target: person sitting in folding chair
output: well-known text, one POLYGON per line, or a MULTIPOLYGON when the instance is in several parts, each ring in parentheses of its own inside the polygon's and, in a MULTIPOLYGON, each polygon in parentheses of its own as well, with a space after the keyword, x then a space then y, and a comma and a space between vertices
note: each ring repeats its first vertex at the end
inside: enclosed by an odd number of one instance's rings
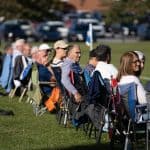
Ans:
POLYGON ((97 53, 96 55, 96 50, 94 49, 90 51, 89 54, 89 59, 87 64, 83 70, 86 83, 87 87, 88 85, 88 84, 92 76, 94 70, 98 62, 97 58, 96 57, 97 53))
POLYGON ((145 91, 143 86, 138 77, 137 76, 137 72, 139 72, 140 68, 140 61, 138 55, 133 51, 129 51, 125 53, 121 56, 120 62, 120 66, 117 79, 118 79, 119 83, 119 85, 127 84, 128 83, 135 82, 137 85, 137 90, 138 102, 139 104, 143 104, 147 103, 146 91, 145 91))
POLYGON ((30 72, 28 72, 28 73, 25 77, 24 75, 24 71, 27 66, 32 64, 32 62, 30 58, 29 59, 31 47, 30 46, 28 43, 25 43, 23 47, 23 51, 22 52, 23 54, 16 57, 15 59, 13 73, 13 80, 15 88, 16 89, 17 89, 16 93, 14 94, 21 95, 22 91, 21 87, 22 88, 25 88, 27 86, 30 79, 30 72))
POLYGON ((71 45, 69 46, 68 47, 67 56, 63 63, 61 68, 62 70, 62 72, 61 81, 63 85, 67 91, 71 96, 71 102, 69 108, 72 115, 73 115, 76 110, 77 107, 81 104, 81 105, 83 104, 84 106, 85 96, 87 94, 87 90, 86 83, 83 77, 83 73, 81 68, 79 64, 79 62, 81 55, 81 51, 79 46, 77 45, 71 45))
POLYGON ((61 90, 63 94, 63 87, 61 81, 61 67, 63 63, 67 53, 67 49, 68 45, 65 41, 61 40, 59 40, 55 42, 53 48, 54 46, 54 55, 51 61, 51 66, 56 78, 58 85, 61 89, 61 90))
MULTIPOLYGON (((118 71, 114 65, 112 64, 111 63, 111 48, 107 45, 106 45, 101 44, 97 46, 95 50, 96 52, 96 57, 98 61, 97 65, 96 66, 95 71, 101 72, 100 73, 101 75, 104 80, 108 82, 104 82, 106 83, 108 88, 110 88, 110 85, 109 85, 112 79, 116 79, 118 71)), ((103 128, 104 131, 108 131, 108 115, 106 114, 105 120, 105 124, 103 128)))
POLYGON ((125 141, 124 148, 125 150, 128 149, 128 146, 134 146, 130 144, 134 141, 131 139, 137 138, 136 135, 136 131, 142 130, 142 125, 145 132, 146 130, 146 145, 148 150, 148 134, 149 130, 148 125, 150 122, 150 114, 149 109, 148 98, 144 89, 144 88, 137 75, 141 70, 141 63, 137 54, 133 51, 126 51, 121 57, 120 61, 120 65, 117 80, 118 78, 119 83, 118 83, 120 91, 122 106, 123 109, 120 112, 121 117, 119 118, 123 121, 120 121, 120 125, 124 122, 123 126, 122 126, 125 131, 123 132, 125 137, 125 141), (138 127, 140 128, 136 128, 136 126, 138 127))
MULTIPOLYGON (((72 73, 77 74, 77 76, 81 76, 80 75, 82 72, 82 70, 80 66, 79 67, 79 62, 81 55, 81 51, 79 46, 77 45, 70 45, 68 48, 68 52, 66 53, 68 53, 67 57, 64 61, 64 64, 63 62, 61 69, 62 67, 62 75, 61 79, 62 83, 69 93, 70 92, 74 97, 74 99, 76 103, 80 103, 82 100, 82 94, 84 94, 81 88, 81 92, 80 89, 77 89, 77 87, 75 87, 74 82, 78 82, 77 81, 76 79, 72 79, 72 73)), ((79 82, 80 86, 84 86, 85 85, 81 85, 79 82)))

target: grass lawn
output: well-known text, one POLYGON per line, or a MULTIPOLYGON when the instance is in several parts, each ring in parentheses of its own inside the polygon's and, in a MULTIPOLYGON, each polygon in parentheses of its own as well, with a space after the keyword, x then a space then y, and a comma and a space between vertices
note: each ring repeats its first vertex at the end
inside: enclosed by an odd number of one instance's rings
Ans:
MULTIPOLYGON (((102 139, 102 145, 95 145, 95 140, 87 137, 83 131, 77 131, 72 127, 65 128, 57 124, 56 118, 54 114, 47 113, 41 116, 36 117, 33 113, 32 106, 29 104, 25 103, 25 98, 23 102, 19 103, 17 98, 10 99, 6 96, 0 96, 0 107, 9 110, 13 110, 15 114, 14 116, 0 116, 0 150, 54 150, 58 149, 63 150, 76 150, 99 149, 104 150, 108 149, 108 138, 105 133, 102 139)), ((112 63, 118 67, 120 57, 122 53, 128 50, 142 50, 146 56, 146 60, 145 69, 142 76, 150 77, 149 63, 150 61, 150 42, 138 42, 136 43, 107 43, 112 49, 112 63)), ((86 63, 88 58, 88 47, 81 43, 82 54, 81 63, 83 67, 86 63)), ((97 43, 93 46, 96 47, 97 43)))

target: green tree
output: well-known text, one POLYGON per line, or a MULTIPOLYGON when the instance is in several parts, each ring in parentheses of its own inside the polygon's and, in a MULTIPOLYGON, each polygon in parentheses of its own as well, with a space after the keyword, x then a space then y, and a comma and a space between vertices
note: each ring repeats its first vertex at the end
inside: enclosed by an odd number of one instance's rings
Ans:
POLYGON ((150 3, 148 1, 150 0, 116 0, 115 2, 115 0, 111 3, 109 11, 105 12, 106 17, 106 21, 110 23, 113 22, 130 22, 137 18, 141 17, 142 16, 149 11, 150 11, 150 3))
POLYGON ((50 18, 52 19, 56 18, 55 14, 50 11, 51 10, 63 10, 63 3, 62 3, 58 0, 0 0, 0 16, 4 16, 7 18, 5 19, 16 18, 20 18, 36 20, 42 20, 50 18))

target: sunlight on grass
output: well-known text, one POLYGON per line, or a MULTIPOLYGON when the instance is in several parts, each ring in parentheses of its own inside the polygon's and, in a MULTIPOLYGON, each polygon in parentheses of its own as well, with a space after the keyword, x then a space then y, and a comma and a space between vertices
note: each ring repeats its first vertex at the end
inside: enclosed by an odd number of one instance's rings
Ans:
MULTIPOLYGON (((10 100, 7 96, 0 97, 0 108, 8 110, 13 110, 15 116, 0 116, 0 149, 3 150, 53 150, 57 149, 64 150, 79 149, 77 150, 99 149, 104 150, 108 149, 109 141, 108 134, 104 133, 102 137, 102 145, 95 145, 95 138, 88 138, 82 130, 76 131, 74 127, 70 126, 65 128, 57 123, 55 114, 46 113, 42 116, 37 117, 33 114, 33 110, 31 104, 24 103, 26 99, 20 103, 18 101, 18 97, 14 98, 10 100)), ((144 52, 146 56, 146 60, 145 69, 142 76, 150 76, 149 64, 150 60, 149 56, 150 56, 150 42, 138 42, 136 43, 107 43, 112 49, 112 63, 119 67, 119 61, 120 57, 125 51, 130 50, 140 50, 144 52)), ((80 43, 82 51, 81 63, 83 67, 87 62, 88 58, 89 48, 84 45, 84 43, 80 43)), ((94 43, 94 48, 95 47, 102 42, 94 43)))

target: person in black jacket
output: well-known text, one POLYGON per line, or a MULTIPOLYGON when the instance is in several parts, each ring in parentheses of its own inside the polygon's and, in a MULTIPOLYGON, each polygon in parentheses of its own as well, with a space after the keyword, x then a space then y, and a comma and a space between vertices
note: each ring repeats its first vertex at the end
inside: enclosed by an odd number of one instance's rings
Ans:
POLYGON ((23 55, 20 55, 16 57, 14 66, 13 75, 13 80, 15 87, 27 86, 26 85, 28 84, 30 76, 27 77, 29 78, 22 79, 22 77, 21 76, 24 70, 28 65, 32 63, 31 58, 28 56, 30 56, 31 46, 27 43, 26 43, 23 48, 23 55))

